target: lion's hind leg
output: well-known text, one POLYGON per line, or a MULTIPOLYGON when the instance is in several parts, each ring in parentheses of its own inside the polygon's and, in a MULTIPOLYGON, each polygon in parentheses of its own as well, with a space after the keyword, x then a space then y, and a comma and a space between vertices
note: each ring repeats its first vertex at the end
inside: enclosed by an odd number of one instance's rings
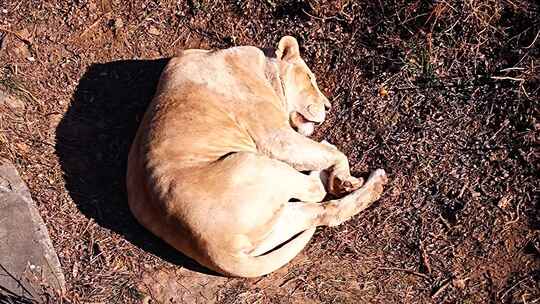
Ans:
POLYGON ((249 254, 253 256, 257 256, 262 255, 281 245, 302 232, 308 230, 313 229, 318 226, 335 226, 340 224, 367 208, 375 201, 379 198, 383 190, 383 185, 388 181, 384 171, 380 169, 372 173, 365 184, 359 189, 340 199, 327 201, 320 203, 299 201, 297 202, 288 201, 281 211, 279 217, 274 223, 266 238, 259 243, 249 254))

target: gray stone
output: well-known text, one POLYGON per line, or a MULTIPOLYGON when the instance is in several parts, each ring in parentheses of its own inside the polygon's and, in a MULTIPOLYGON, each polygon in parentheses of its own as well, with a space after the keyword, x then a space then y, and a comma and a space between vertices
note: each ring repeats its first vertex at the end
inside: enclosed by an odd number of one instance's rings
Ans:
POLYGON ((65 292, 65 281, 58 258, 54 250, 45 225, 32 199, 27 187, 18 174, 16 168, 5 160, 0 158, 0 298, 19 298, 39 300, 45 292, 65 292))

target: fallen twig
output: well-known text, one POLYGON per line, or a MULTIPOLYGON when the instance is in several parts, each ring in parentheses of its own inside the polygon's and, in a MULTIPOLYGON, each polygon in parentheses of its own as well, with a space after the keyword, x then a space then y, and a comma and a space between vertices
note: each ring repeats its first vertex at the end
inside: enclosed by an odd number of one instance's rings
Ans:
POLYGON ((540 34, 540 31, 538 31, 535 37, 529 46, 525 47, 525 49, 529 49, 530 48, 534 45, 540 34))
POLYGON ((420 240, 420 249, 422 257, 422 261, 428 273, 431 274, 432 270, 431 267, 429 260, 429 256, 428 258, 425 247, 422 240, 420 240))
POLYGON ((431 297, 434 298, 438 297, 450 284, 451 280, 449 279, 447 279, 432 295, 431 297))
MULTIPOLYGON (((512 287, 507 288, 503 294, 499 296, 499 295, 497 295, 501 301, 502 300, 503 300, 510 291, 511 291, 519 285, 524 282, 530 279, 530 276, 526 276, 526 277, 520 280, 511 286, 512 287)), ((497 293, 499 294, 501 292, 497 293)))
POLYGON ((510 77, 506 76, 492 76, 489 78, 499 80, 509 80, 521 82, 524 82, 525 80, 521 78, 510 77))

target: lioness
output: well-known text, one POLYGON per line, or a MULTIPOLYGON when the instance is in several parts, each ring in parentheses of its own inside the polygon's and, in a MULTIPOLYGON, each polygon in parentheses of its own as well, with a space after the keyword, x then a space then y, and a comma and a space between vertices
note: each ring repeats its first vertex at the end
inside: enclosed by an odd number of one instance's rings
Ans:
POLYGON ((379 198, 386 182, 385 172, 380 169, 373 172, 365 184, 350 175, 347 157, 330 144, 316 142, 306 137, 312 133, 316 123, 321 123, 330 104, 317 86, 315 77, 300 56, 297 39, 286 35, 279 42, 277 50, 266 52, 256 47, 244 46, 215 51, 187 50, 170 60, 162 75, 155 95, 142 121, 129 153, 127 176, 127 186, 130 209, 141 224, 174 247, 208 268, 229 276, 254 277, 270 273, 293 259, 308 243, 317 226, 335 226, 350 218, 379 198), (337 196, 350 193, 340 199, 324 201, 326 190, 337 196), (312 171, 306 175, 299 171, 312 171))

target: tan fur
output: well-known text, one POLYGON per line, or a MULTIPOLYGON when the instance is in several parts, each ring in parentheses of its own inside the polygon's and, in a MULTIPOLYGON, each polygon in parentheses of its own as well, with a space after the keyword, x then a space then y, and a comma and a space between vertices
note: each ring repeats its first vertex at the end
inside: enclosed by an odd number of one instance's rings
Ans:
POLYGON ((339 224, 366 208, 380 196, 386 178, 383 170, 376 170, 365 184, 350 175, 347 158, 332 145, 315 142, 304 136, 312 133, 314 124, 324 120, 326 108, 330 107, 329 100, 319 91, 313 74, 301 58, 296 39, 286 36, 280 41, 273 57, 254 47, 237 47, 218 51, 188 50, 170 61, 161 77, 156 94, 145 115, 132 145, 128 160, 127 187, 130 208, 140 223, 162 239, 208 268, 227 275, 249 277, 264 275, 284 265, 303 249, 318 226, 339 224), (327 191, 337 195, 349 194, 340 199, 321 203, 327 191), (321 171, 330 173, 326 180, 321 178, 321 171), (309 175, 301 174, 299 170, 314 171, 309 175))

